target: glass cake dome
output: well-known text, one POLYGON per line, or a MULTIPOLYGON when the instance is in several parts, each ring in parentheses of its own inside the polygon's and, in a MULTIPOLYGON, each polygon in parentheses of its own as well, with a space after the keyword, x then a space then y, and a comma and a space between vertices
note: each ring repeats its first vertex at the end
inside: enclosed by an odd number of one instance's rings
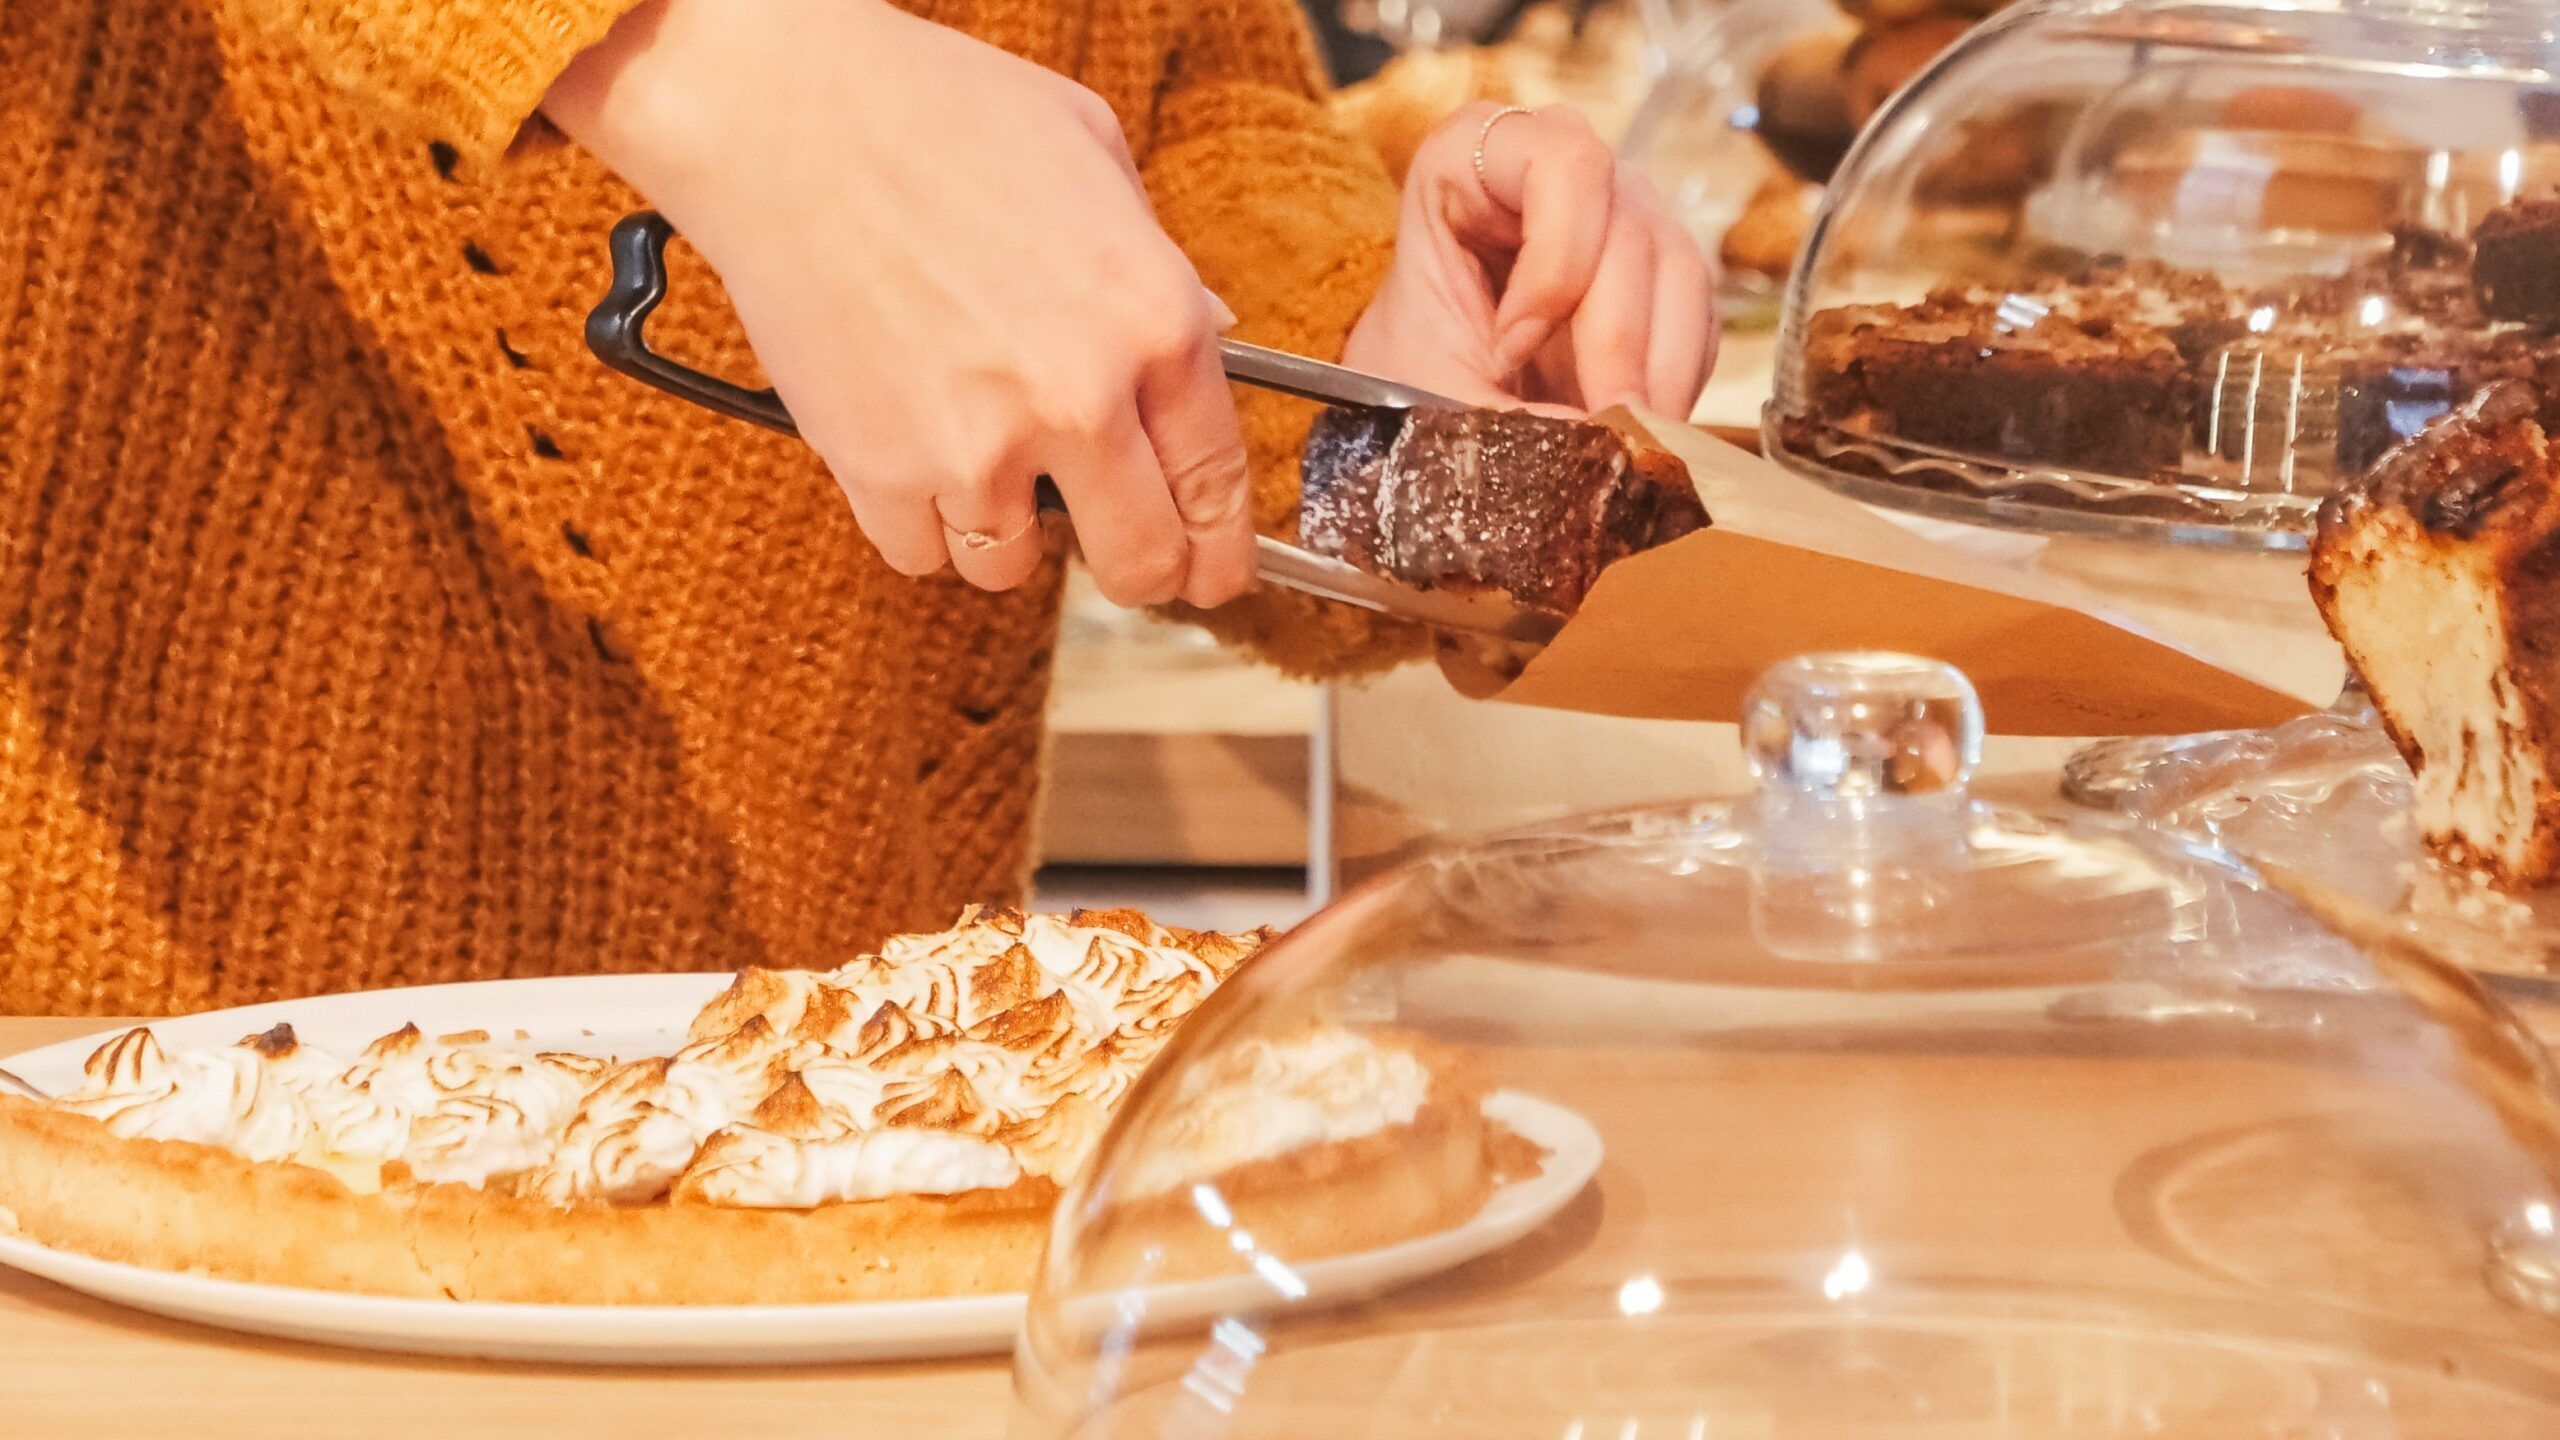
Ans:
POLYGON ((2002 11, 1958 41, 1884 106, 1836 171, 1785 300, 1782 353, 1765 435, 1773 453, 1864 498, 1966 520, 2154 539, 2299 549, 2323 495, 2427 420, 2500 375, 2560 384, 2560 280, 2560 209, 2544 202, 2560 184, 2560 7, 2531 0, 2041 0, 2002 11))
POLYGON ((1095 1159, 1065 1197, 1016 1353, 1015 1438, 1510 1437, 1532 1440, 2543 1440, 2560 1434, 2560 1257, 2553 1231, 2560 1149, 2547 1061, 2510 1011, 2422 955, 2357 947, 2220 853, 2102 816, 2015 813, 1968 798, 1981 717, 1965 681, 1938 664, 1866 655, 1803 658, 1765 677, 1743 727, 1761 789, 1751 799, 1620 813, 1513 834, 1412 865, 1326 909, 1226 983, 1135 1088, 1095 1159))

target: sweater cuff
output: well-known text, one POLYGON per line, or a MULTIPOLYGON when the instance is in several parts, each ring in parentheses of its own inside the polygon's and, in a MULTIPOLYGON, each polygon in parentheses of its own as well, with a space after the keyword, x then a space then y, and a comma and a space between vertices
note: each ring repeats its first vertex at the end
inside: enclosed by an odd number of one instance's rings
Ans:
POLYGON ((547 90, 578 54, 598 42, 641 0, 239 0, 279 39, 300 48, 323 80, 392 128, 451 145, 471 167, 494 163, 522 144, 536 143, 545 127, 532 123, 547 90))

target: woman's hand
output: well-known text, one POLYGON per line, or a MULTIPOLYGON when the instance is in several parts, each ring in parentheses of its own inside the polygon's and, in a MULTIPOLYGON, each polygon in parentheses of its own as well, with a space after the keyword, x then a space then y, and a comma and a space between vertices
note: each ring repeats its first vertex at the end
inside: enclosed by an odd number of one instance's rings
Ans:
POLYGON ((1619 167, 1611 151, 1569 107, 1510 113, 1486 102, 1459 110, 1422 144, 1407 175, 1397 251, 1387 281, 1352 333, 1345 363, 1478 404, 1542 402, 1590 411, 1624 403, 1685 420, 1703 387, 1718 340, 1713 270, 1688 234, 1672 221, 1643 179, 1619 167))
POLYGON ((1054 74, 879 0, 649 0, 571 67, 547 96, 545 113, 656 203, 718 271, 767 373, 849 497, 857 521, 891 566, 917 576, 953 563, 968 581, 997 590, 1023 583, 1042 558, 1033 481, 1046 473, 1066 498, 1086 560, 1104 594, 1123 604, 1226 602, 1250 582, 1252 546, 1243 442, 1216 348, 1223 310, 1155 221, 1114 115, 1094 94, 1054 74))

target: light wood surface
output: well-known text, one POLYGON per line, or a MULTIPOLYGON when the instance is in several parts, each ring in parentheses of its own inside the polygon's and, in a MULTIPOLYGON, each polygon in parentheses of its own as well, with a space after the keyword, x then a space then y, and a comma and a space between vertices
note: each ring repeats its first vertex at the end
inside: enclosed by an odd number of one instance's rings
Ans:
POLYGON ((1051 705, 1051 743, 1039 844, 1043 862, 1059 865, 1297 867, 1307 861, 1310 737, 1320 712, 1320 692, 1214 645, 1197 632, 1111 611, 1078 575, 1069 600, 1078 623, 1059 649, 1051 705))
MULTIPOLYGON (((2180 1157, 2251 1129, 2300 1121, 2320 1085, 2253 1055, 2168 1064, 2140 1053, 2038 1055, 2032 1039, 1821 1054, 1820 1047, 1723 1048, 1678 1042, 1627 1055, 1573 1034, 1570 1007, 1551 1009, 1555 1043, 1497 1049, 1504 1084, 1530 1084, 1594 1119, 1612 1148, 1595 1189, 1524 1245, 1409 1292, 1410 1315, 1512 1313, 1531 1295, 1539 1314, 1564 1315, 1657 1270, 1713 1243, 1762 1244, 1806 1235, 1805 1216, 1855 1212, 1874 1236, 1900 1235, 1945 1254, 2015 1254, 2020 1273, 2213 1297, 2229 1283, 2141 1232, 2159 1176, 2180 1157), (1679 1133, 1670 1161, 1629 1140, 1679 1133)), ((0 1433, 7 1436, 374 1437, 748 1435, 920 1436, 941 1440, 992 1440, 1004 1431, 1012 1386, 1003 1360, 763 1371, 582 1370, 402 1358, 245 1337, 128 1312, 0 1269, 0 1433)), ((109 1027, 107 1021, 0 1019, 0 1055, 109 1027)), ((2330 1320, 2358 1325, 2419 1298, 2347 1279, 2330 1320)), ((2247 1195, 2237 1241, 2291 1215, 2292 1194, 2247 1195)), ((2509 1317, 2488 1316, 2502 1346, 2516 1339, 2509 1317)))

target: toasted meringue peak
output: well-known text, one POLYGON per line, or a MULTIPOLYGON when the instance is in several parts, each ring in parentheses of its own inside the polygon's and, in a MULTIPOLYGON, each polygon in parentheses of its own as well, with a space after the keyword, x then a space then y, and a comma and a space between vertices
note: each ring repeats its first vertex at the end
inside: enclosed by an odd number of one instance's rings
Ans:
POLYGON ((1167 976, 1153 984, 1132 994, 1118 1012, 1120 1031, 1139 1034, 1167 1031, 1187 1017, 1198 1005, 1214 982, 1195 971, 1186 970, 1167 976))
POLYGON ((809 991, 817 984, 816 978, 808 973, 751 967, 740 972, 729 987, 698 1013, 689 1031, 689 1039, 699 1040, 733 1033, 751 1017, 762 1016, 779 1031, 792 1031, 809 991))
POLYGON ((600 1078, 612 1068, 612 1063, 600 1057, 570 1052, 543 1051, 535 1057, 538 1062, 568 1079, 591 1083, 600 1078))
POLYGON ((1245 960, 1258 952, 1276 938, 1276 932, 1267 926, 1249 932, 1229 933, 1203 931, 1187 932, 1182 948, 1203 962, 1210 969, 1212 981, 1224 978, 1245 960))
POLYGON ((413 1022, 377 1040, 364 1051, 361 1060, 378 1063, 395 1060, 417 1052, 427 1043, 419 1027, 413 1022))
POLYGON ((676 1062, 673 1057, 660 1056, 640 1058, 610 1066, 581 1103, 581 1114, 627 1099, 646 1099, 660 1090, 667 1082, 671 1070, 676 1062))
POLYGON ((166 1085, 168 1073, 167 1060, 153 1032, 147 1027, 138 1027, 118 1035, 99 1047, 84 1063, 85 1090, 128 1092, 166 1085))
POLYGON ((856 992, 836 984, 823 983, 812 986, 805 999, 799 1017, 790 1032, 794 1039, 832 1045, 858 1030, 870 1012, 856 992))
POLYGON ((1172 933, 1138 910, 1124 908, 1078 908, 1067 914, 1066 924, 1078 928, 1112 931, 1145 945, 1165 944, 1173 938, 1172 933))
POLYGON ((934 1039, 955 1033, 952 1026, 929 1015, 911 1011, 894 1001, 881 1003, 862 1024, 848 1049, 855 1057, 866 1060, 877 1060, 919 1041, 934 1039))
POLYGON ((759 1061, 771 1054, 776 1038, 775 1030, 762 1015, 752 1015, 735 1029, 723 1035, 695 1037, 694 1042, 678 1052, 680 1057, 715 1064, 744 1064, 759 1061))
POLYGON ((1074 1034, 1079 1020, 1074 1005, 1061 993, 1053 993, 1041 998, 1024 1000, 1000 1012, 991 1014, 962 1033, 966 1038, 1037 1057, 1074 1034))
POLYGON ((1112 1103, 1070 1091, 1042 1113, 1003 1126, 993 1137, 1013 1152, 1026 1174, 1061 1179, 1073 1172, 1099 1140, 1112 1103))
POLYGON ((751 1112, 745 1123, 768 1133, 796 1139, 814 1139, 844 1128, 840 1118, 831 1114, 797 1073, 789 1076, 751 1112))
POLYGON ((279 1023, 268 1030, 245 1037, 239 1043, 269 1059, 280 1058, 294 1052, 299 1044, 296 1033, 290 1023, 279 1023))
POLYGON ((956 929, 980 927, 1019 936, 1022 932, 1029 918, 1026 912, 1016 907, 1001 905, 973 905, 965 908, 956 929))
POLYGON ((930 1078, 891 1083, 876 1112, 880 1122, 887 1125, 971 1133, 989 1133, 999 1127, 999 1120, 966 1077, 957 1070, 941 1070, 930 1078))
POLYGON ((970 1013, 982 1017, 1007 1011, 1036 999, 1043 993, 1044 975, 1029 947, 1016 943, 993 959, 977 967, 971 974, 969 984, 970 1013))

